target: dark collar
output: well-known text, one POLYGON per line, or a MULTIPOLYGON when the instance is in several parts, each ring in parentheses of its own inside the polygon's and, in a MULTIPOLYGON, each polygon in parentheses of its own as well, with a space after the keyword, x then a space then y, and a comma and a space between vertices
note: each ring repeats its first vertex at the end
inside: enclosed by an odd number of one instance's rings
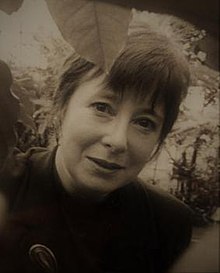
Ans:
MULTIPOLYGON (((31 158, 27 175, 20 188, 17 199, 15 203, 16 211, 26 214, 27 218, 23 217, 25 224, 35 230, 40 226, 43 234, 44 228, 47 224, 51 227, 54 225, 60 225, 61 217, 60 205, 59 203, 62 198, 64 193, 60 182, 56 175, 55 165, 54 164, 55 160, 56 148, 52 151, 42 150, 34 152, 31 158)), ((137 180, 117 190, 109 195, 109 196, 102 205, 112 209, 120 208, 123 212, 123 216, 129 227, 129 234, 133 235, 134 243, 139 242, 151 249, 156 249, 158 246, 158 241, 154 213, 151 205, 151 201, 147 192, 143 190, 141 185, 137 180)))

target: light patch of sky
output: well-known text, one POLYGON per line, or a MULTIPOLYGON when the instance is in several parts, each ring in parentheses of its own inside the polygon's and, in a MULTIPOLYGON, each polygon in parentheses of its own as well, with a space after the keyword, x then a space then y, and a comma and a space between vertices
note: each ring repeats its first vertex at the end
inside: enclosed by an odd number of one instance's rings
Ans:
MULTIPOLYGON (((211 104, 205 107, 204 106, 205 100, 204 96, 204 92, 202 88, 198 86, 198 87, 193 86, 195 87, 189 89, 189 95, 186 97, 185 104, 189 110, 189 119, 197 124, 203 124, 208 122, 212 122, 212 124, 214 124, 218 122, 218 118, 217 117, 219 108, 219 102, 217 99, 215 104, 211 104)), ((189 120, 188 122, 187 120, 188 124, 189 126, 189 120)))
POLYGON ((198 114, 200 114, 203 110, 204 107, 203 106, 204 100, 203 95, 202 88, 193 86, 193 89, 186 98, 185 103, 189 109, 194 118, 198 119, 198 114))
POLYGON ((41 50, 41 45, 36 39, 36 37, 40 37, 42 39, 49 39, 52 37, 61 37, 60 33, 48 10, 47 6, 44 0, 24 0, 23 4, 19 10, 11 15, 8 15, 0 10, 0 59, 1 59, 8 63, 12 62, 16 65, 20 67, 36 67, 45 68, 47 65, 47 61, 41 50))

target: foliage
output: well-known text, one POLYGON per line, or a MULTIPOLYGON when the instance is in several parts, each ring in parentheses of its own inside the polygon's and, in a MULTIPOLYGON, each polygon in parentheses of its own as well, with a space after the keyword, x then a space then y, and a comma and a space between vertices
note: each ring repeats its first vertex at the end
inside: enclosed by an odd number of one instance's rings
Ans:
POLYGON ((198 98, 200 93, 201 101, 200 111, 193 116, 186 102, 183 106, 183 110, 180 116, 180 120, 178 128, 171 135, 169 145, 174 145, 178 151, 175 156, 171 156, 173 167, 171 174, 171 179, 177 180, 176 188, 171 190, 175 195, 189 205, 193 210, 195 215, 196 225, 202 225, 207 223, 214 212, 220 205, 219 200, 219 174, 218 163, 219 157, 218 152, 219 148, 218 99, 219 88, 218 84, 219 80, 219 74, 203 65, 200 60, 194 58, 191 62, 193 67, 192 71, 194 76, 193 81, 194 86, 190 88, 189 100, 192 97, 194 92, 197 92, 197 102, 194 103, 193 107, 196 107, 196 103, 199 104, 198 98), (193 123, 193 117, 195 120, 193 123))
POLYGON ((35 40, 42 45, 42 54, 46 56, 48 64, 46 68, 44 69, 36 67, 32 68, 27 71, 13 65, 12 67, 15 77, 13 87, 14 91, 20 99, 21 105, 21 114, 18 118, 18 121, 15 127, 16 132, 18 136, 16 146, 22 151, 26 151, 31 147, 37 146, 41 147, 45 147, 49 146, 53 138, 52 139, 53 128, 49 125, 51 118, 50 114, 51 112, 53 94, 56 87, 56 83, 60 68, 66 57, 70 55, 74 50, 63 40, 59 38, 52 38, 46 41, 40 36, 35 36, 35 40))
POLYGON ((0 169, 1 169, 5 159, 8 154, 14 146, 16 139, 13 127, 17 119, 19 111, 19 102, 17 97, 11 92, 12 76, 9 68, 4 62, 0 61, 0 145, 0 169))
MULTIPOLYGON (((216 146, 218 135, 218 131, 214 129, 208 124, 196 129, 194 127, 194 132, 190 134, 194 136, 194 140, 189 141, 185 139, 183 142, 179 140, 180 145, 178 146, 181 150, 180 156, 176 159, 173 159, 173 167, 171 179, 177 180, 177 186, 173 192, 177 197, 186 203, 192 208, 200 223, 205 223, 215 210, 216 208, 220 206, 219 199, 219 185, 218 180, 219 176, 217 152, 218 148, 216 146), (186 146, 184 142, 191 143, 186 146)), ((182 140, 183 136, 181 136, 182 140)))
POLYGON ((118 52, 122 49, 126 39, 129 20, 131 12, 129 8, 115 5, 106 1, 74 0, 74 5, 72 0, 63 1, 55 0, 47 0, 48 7, 53 17, 66 41, 68 41, 80 55, 89 60, 108 70, 118 52))

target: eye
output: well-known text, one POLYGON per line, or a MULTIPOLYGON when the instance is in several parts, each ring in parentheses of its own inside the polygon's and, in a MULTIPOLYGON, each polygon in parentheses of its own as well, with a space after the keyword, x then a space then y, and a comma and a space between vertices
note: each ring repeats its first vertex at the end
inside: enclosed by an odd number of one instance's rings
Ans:
POLYGON ((150 119, 148 118, 140 118, 136 120, 135 121, 134 123, 142 129, 148 132, 150 131, 154 131, 156 128, 156 123, 150 119))
POLYGON ((93 106, 97 112, 109 114, 113 115, 112 114, 114 113, 113 109, 110 104, 102 102, 96 102, 92 104, 92 108, 93 106))

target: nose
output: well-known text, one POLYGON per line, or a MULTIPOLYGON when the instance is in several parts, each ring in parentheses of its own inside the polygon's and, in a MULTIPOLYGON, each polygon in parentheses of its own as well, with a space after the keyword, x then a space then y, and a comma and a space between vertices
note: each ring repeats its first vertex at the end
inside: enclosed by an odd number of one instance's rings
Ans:
POLYGON ((117 154, 125 152, 127 150, 128 140, 128 128, 127 124, 122 124, 119 122, 120 123, 115 123, 111 124, 104 135, 102 139, 102 144, 109 149, 112 153, 116 153, 117 154))

